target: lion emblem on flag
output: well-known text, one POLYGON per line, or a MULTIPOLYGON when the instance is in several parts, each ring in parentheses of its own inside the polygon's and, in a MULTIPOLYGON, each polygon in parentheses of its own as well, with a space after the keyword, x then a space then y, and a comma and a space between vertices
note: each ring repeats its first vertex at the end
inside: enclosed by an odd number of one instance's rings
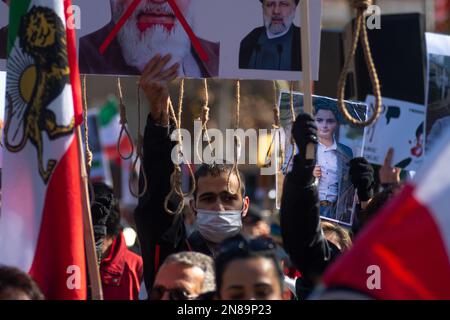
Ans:
POLYGON ((48 159, 44 164, 44 141, 43 132, 47 133, 49 139, 53 140, 72 133, 74 128, 74 117, 66 125, 58 124, 56 114, 49 107, 54 100, 61 95, 65 87, 69 82, 70 71, 68 61, 66 42, 66 32, 64 24, 59 17, 52 9, 34 5, 21 19, 18 32, 18 40, 12 50, 8 62, 7 107, 7 118, 4 130, 4 144, 8 151, 16 153, 21 151, 29 140, 35 146, 37 153, 39 173, 46 185, 57 163, 55 159, 48 159))

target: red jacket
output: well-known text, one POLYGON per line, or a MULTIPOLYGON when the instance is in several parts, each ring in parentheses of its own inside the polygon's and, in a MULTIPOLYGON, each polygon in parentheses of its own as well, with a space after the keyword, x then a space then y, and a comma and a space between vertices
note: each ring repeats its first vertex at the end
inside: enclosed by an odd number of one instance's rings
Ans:
POLYGON ((104 300, 138 300, 139 293, 143 275, 143 262, 141 257, 127 249, 124 237, 122 231, 112 243, 110 253, 108 257, 102 259, 100 267, 100 272, 103 290, 104 300))

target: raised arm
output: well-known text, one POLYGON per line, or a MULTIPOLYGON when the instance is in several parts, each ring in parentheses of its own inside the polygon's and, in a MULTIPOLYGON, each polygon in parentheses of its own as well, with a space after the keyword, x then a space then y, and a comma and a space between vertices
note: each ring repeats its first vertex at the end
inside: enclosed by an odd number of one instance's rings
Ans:
MULTIPOLYGON (((144 276, 147 289, 151 288, 159 265, 163 262, 166 256, 175 251, 183 238, 184 230, 182 224, 183 220, 181 216, 174 217, 166 213, 164 207, 164 200, 170 189, 170 176, 173 170, 173 163, 171 159, 171 153, 175 144, 170 138, 170 133, 174 130, 169 120, 168 109, 169 83, 177 77, 179 67, 177 63, 169 68, 165 67, 170 59, 169 55, 162 57, 158 55, 152 58, 144 70, 140 79, 139 84, 148 100, 150 108, 150 112, 148 116, 144 134, 143 151, 143 167, 148 181, 146 193, 139 200, 139 204, 135 211, 135 218, 144 264, 144 276)), ((140 189, 142 186, 142 171, 140 177, 140 189)))

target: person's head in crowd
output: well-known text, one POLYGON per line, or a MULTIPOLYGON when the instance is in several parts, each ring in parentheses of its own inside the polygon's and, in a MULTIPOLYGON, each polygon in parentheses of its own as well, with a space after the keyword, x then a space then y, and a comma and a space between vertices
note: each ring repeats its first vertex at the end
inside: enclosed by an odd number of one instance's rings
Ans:
POLYGON ((299 0, 259 0, 262 4, 263 12, 263 17, 264 25, 268 33, 275 36, 283 34, 287 32, 294 22, 296 10, 299 0))
POLYGON ((270 236, 271 231, 270 227, 259 210, 253 206, 250 206, 247 214, 243 220, 243 224, 242 233, 245 237, 250 238, 255 238, 263 236, 265 237, 270 236))
POLYGON ((284 290, 284 276, 279 262, 276 257, 275 250, 276 244, 269 238, 264 237, 248 240, 240 234, 234 237, 226 240, 222 243, 215 261, 216 273, 216 285, 217 297, 221 300, 283 300, 288 292, 284 290))
POLYGON ((360 231, 363 227, 367 225, 381 208, 392 198, 401 190, 401 185, 391 185, 382 191, 374 195, 372 199, 369 202, 366 208, 357 213, 357 225, 354 226, 353 230, 355 234, 360 231))
POLYGON ((109 186, 102 182, 93 183, 94 200, 91 204, 92 221, 94 229, 94 235, 96 243, 97 253, 99 261, 108 255, 112 244, 121 230, 119 201, 115 196, 112 189, 109 186))
POLYGON ((314 117, 315 117, 315 121, 317 128, 317 135, 319 142, 324 144, 333 143, 335 139, 335 136, 339 127, 338 117, 337 113, 334 109, 323 107, 317 108, 316 106, 314 117))
POLYGON ((196 189, 194 193, 194 198, 189 202, 192 209, 196 214, 196 221, 197 229, 204 239, 215 244, 219 244, 224 240, 237 234, 242 230, 242 219, 246 216, 249 206, 249 198, 245 194, 245 183, 244 176, 239 173, 240 180, 232 170, 232 165, 226 164, 202 164, 195 173, 196 189))
POLYGON ((349 249, 352 245, 352 241, 349 234, 347 230, 337 224, 328 221, 322 220, 321 223, 321 227, 323 231, 325 238, 339 249, 340 252, 343 252, 349 249))
POLYGON ((152 288, 149 295, 149 300, 192 300, 204 295, 215 291, 215 285, 214 262, 212 258, 202 253, 190 251, 177 253, 168 256, 159 269, 152 288))
MULTIPOLYGON (((163 56, 169 52, 172 56, 171 64, 182 61, 186 54, 190 53, 191 44, 188 36, 184 29, 172 10, 167 0, 142 0, 138 5, 136 9, 119 32, 117 37, 126 63, 137 68, 142 72, 150 59, 157 54, 163 56)), ((117 24, 119 20, 134 0, 110 0, 113 22, 117 24)), ((189 25, 193 26, 194 18, 191 0, 175 0, 176 3, 189 25)))
POLYGON ((44 300, 44 296, 36 283, 28 274, 14 267, 2 266, 0 264, 0 300, 44 300))

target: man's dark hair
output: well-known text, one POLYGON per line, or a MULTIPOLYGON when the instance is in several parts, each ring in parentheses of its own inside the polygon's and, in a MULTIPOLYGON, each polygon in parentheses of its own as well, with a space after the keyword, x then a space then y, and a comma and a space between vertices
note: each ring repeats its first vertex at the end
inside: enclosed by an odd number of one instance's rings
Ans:
MULTIPOLYGON (((249 248, 243 249, 238 250, 229 250, 219 251, 219 255, 215 258, 215 268, 216 292, 219 297, 222 285, 222 278, 225 271, 227 267, 232 261, 240 259, 265 258, 271 260, 275 269, 277 277, 278 277, 281 290, 282 292, 284 289, 284 274, 278 259, 276 253, 275 249, 269 250, 253 250, 249 248)), ((244 241, 248 241, 242 235, 238 235, 224 241, 220 246, 227 246, 227 244, 232 242, 241 240, 244 241)), ((258 240, 258 238, 255 239, 250 241, 258 240)))
MULTIPOLYGON (((229 164, 215 164, 217 163, 209 164, 203 163, 196 171, 194 175, 196 184, 198 187, 198 182, 200 177, 212 176, 213 177, 218 177, 223 174, 229 175, 232 170, 233 165, 229 164)), ((245 195, 245 178, 243 174, 239 171, 239 175, 241 180, 241 184, 240 188, 243 199, 245 195)), ((194 193, 194 200, 197 196, 197 188, 194 193)))
POLYGON ((357 213, 357 224, 354 224, 353 229, 354 234, 358 233, 368 222, 372 220, 377 213, 395 194, 401 186, 397 184, 393 184, 382 191, 374 195, 374 196, 370 201, 366 208, 357 213))
POLYGON ((314 117, 320 110, 331 111, 334 116, 336 121, 340 124, 342 121, 340 117, 339 113, 337 109, 330 106, 326 103, 320 103, 319 99, 316 104, 316 101, 314 105, 313 111, 314 117))
POLYGON ((23 292, 32 300, 44 300, 44 296, 35 281, 26 273, 17 268, 13 267, 4 266, 0 266, 0 298, 9 299, 9 296, 4 296, 7 292, 8 289, 13 289, 18 290, 23 292))
POLYGON ((109 186, 102 182, 96 182, 92 184, 94 195, 94 200, 91 205, 92 221, 94 226, 99 226, 101 225, 106 226, 106 234, 112 236, 117 236, 121 230, 120 219, 120 210, 119 203, 118 199, 114 195, 113 190, 109 186))

